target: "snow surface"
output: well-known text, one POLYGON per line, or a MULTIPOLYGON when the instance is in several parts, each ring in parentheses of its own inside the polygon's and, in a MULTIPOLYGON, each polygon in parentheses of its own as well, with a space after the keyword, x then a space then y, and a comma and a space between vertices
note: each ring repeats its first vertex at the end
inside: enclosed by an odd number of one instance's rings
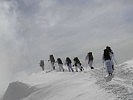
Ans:
POLYGON ((93 70, 86 70, 82 72, 73 72, 75 73, 69 72, 58 72, 54 71, 48 72, 35 73, 31 75, 18 80, 17 82, 10 83, 8 88, 3 98, 5 100, 133 100, 133 69, 133 60, 124 63, 115 67, 114 76, 111 81, 106 82, 105 78, 106 72, 104 68, 98 68, 98 67, 93 70))
POLYGON ((19 82, 14 82, 10 84, 9 84, 8 88, 4 96, 3 100, 21 100, 19 99, 23 98, 27 96, 34 91, 34 88, 29 88, 31 87, 26 84, 19 82))
MULTIPOLYGON (((111 94, 106 93, 104 89, 102 89, 97 85, 95 84, 96 80, 87 72, 88 73, 83 72, 75 73, 64 72, 66 73, 60 72, 51 72, 47 73, 43 73, 33 74, 32 76, 28 77, 27 78, 27 79, 22 81, 23 83, 18 82, 10 83, 15 85, 11 86, 13 87, 15 88, 12 88, 7 89, 8 91, 12 91, 12 93, 5 94, 5 97, 3 98, 8 98, 3 100, 21 100, 19 99, 18 99, 18 95, 20 95, 22 100, 60 100, 82 100, 80 99, 89 100, 87 99, 92 100, 114 100, 115 97, 111 94), (31 85, 32 90, 35 90, 31 93, 27 91, 30 90, 28 86, 30 86, 25 84, 29 84, 31 85), (13 90, 16 88, 18 89, 13 90), (23 94, 24 92, 25 94, 25 95, 23 94), (26 90, 27 92, 25 92, 26 90), (29 97, 28 95, 29 93, 29 97), (17 99, 15 99, 16 97, 17 99), (36 89, 33 89, 34 88, 36 89)), ((11 87, 10 85, 8 86, 11 87)))

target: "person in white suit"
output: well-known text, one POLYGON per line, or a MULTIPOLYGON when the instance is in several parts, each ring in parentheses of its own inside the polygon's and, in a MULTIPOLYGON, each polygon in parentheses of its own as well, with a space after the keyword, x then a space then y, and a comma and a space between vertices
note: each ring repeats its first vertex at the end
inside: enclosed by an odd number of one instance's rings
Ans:
POLYGON ((111 76, 113 72, 112 63, 110 53, 107 49, 104 49, 103 58, 103 63, 105 64, 107 71, 108 75, 111 76))

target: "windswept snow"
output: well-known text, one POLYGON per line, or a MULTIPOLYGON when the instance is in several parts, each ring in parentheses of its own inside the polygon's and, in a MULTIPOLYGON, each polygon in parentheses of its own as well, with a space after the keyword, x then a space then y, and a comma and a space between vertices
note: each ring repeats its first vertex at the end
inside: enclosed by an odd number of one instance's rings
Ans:
POLYGON ((114 76, 112 80, 108 82, 107 83, 104 77, 106 74, 106 72, 104 68, 96 68, 93 70, 86 70, 82 72, 73 72, 75 73, 69 72, 60 72, 52 71, 48 73, 44 72, 39 73, 35 73, 27 77, 17 80, 21 82, 14 82, 10 84, 4 96, 4 100, 58 100, 107 100, 133 100, 133 73, 132 68, 133 60, 126 62, 118 66, 115 66, 114 76))
POLYGON ((14 82, 10 84, 9 84, 8 88, 3 98, 3 100, 19 100, 27 96, 35 90, 35 88, 31 88, 29 85, 19 82, 14 82))
POLYGON ((96 85, 97 83, 100 87, 105 89, 108 93, 112 93, 116 96, 118 100, 133 100, 133 60, 129 60, 131 61, 128 61, 118 66, 115 66, 114 77, 110 82, 105 82, 105 79, 103 78, 105 74, 104 69, 97 70, 96 69, 94 74, 93 72, 93 76, 96 77, 97 80, 96 85))
MULTIPOLYGON (((23 99, 22 100, 59 100, 89 100, 114 100, 115 97, 111 94, 106 93, 104 89, 102 89, 97 85, 95 84, 96 80, 87 72, 72 73, 66 72, 65 73, 61 72, 52 72, 48 73, 44 73, 34 74, 26 79, 24 80, 20 80, 24 83, 28 84, 37 89, 33 89, 35 90, 27 96, 28 93, 26 93, 25 97, 24 99, 24 95, 21 95, 23 99)), ((13 88, 10 88, 10 92, 11 91, 12 91, 11 96, 13 93, 16 98, 15 94, 20 93, 18 92, 20 91, 18 90, 22 91, 21 84, 23 88, 23 84, 21 83, 19 83, 20 86, 19 89, 20 90, 16 89, 16 93, 15 90, 13 91, 12 92, 13 88)), ((15 99, 8 98, 4 100, 21 100, 19 99, 15 99)), ((18 82, 16 82, 14 86, 15 89, 18 84, 18 83, 18 82)), ((27 87, 26 90, 27 91, 28 87, 27 86, 29 85, 24 85, 24 87, 27 87)), ((10 95, 11 94, 7 95, 10 96, 10 95)), ((8 86, 10 87, 10 85, 8 86)))

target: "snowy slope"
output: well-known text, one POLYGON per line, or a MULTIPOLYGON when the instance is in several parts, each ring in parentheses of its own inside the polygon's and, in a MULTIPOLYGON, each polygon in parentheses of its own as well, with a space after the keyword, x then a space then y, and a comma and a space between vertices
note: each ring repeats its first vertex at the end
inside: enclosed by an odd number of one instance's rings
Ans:
POLYGON ((47 73, 43 72, 30 75, 30 76, 19 79, 20 82, 14 82, 10 84, 4 96, 5 100, 58 100, 107 100, 133 100, 133 69, 133 60, 124 63, 118 66, 115 66, 114 78, 111 81, 107 82, 106 81, 104 77, 106 74, 106 72, 104 68, 95 68, 95 70, 86 70, 83 72, 76 72, 72 73, 66 72, 58 72, 54 71, 47 73))
POLYGON ((19 82, 14 82, 10 84, 9 84, 8 88, 4 96, 3 100, 18 100, 27 96, 31 94, 30 93, 34 92, 34 88, 32 88, 26 84, 19 82))
POLYGON ((96 85, 97 83, 100 87, 105 89, 108 93, 112 93, 116 96, 118 100, 133 100, 133 60, 129 60, 131 61, 128 61, 124 63, 117 66, 115 66, 114 77, 110 82, 106 82, 104 78, 104 77, 106 73, 104 69, 96 70, 95 69, 95 73, 92 73, 94 77, 96 77, 97 80, 96 85))
MULTIPOLYGON (((49 73, 43 73, 35 74, 31 76, 24 80, 22 80, 23 83, 16 82, 16 87, 18 83, 19 84, 23 84, 24 83, 29 84, 31 85, 33 90, 34 90, 31 94, 30 92, 28 97, 27 94, 29 93, 26 93, 25 98, 21 93, 22 100, 59 100, 82 100, 82 99, 86 100, 90 99, 88 100, 114 100, 115 97, 111 94, 106 93, 104 89, 101 88, 95 84, 96 80, 87 72, 88 73, 83 72, 75 73, 64 72, 66 73, 60 72, 51 72, 49 73), (33 89, 34 88, 36 89, 33 89)), ((12 94, 5 95, 6 96, 11 97, 10 99, 5 99, 8 100, 17 100, 13 98, 12 97, 11 95, 14 94, 15 97, 15 94, 19 94, 20 90, 22 89, 20 85, 20 89, 17 89, 15 93, 14 91, 12 94)), ((27 86, 29 85, 24 85, 27 86)), ((11 89, 10 91, 12 91, 11 89)), ((20 100, 19 98, 18 100, 20 100)), ((16 96, 17 98, 17 95, 16 96)))

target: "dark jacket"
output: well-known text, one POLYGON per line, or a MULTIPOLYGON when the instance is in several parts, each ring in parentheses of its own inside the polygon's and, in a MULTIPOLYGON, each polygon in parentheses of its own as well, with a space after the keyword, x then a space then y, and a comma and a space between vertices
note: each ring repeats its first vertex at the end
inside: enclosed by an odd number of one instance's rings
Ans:
POLYGON ((44 67, 44 60, 40 60, 40 66, 43 67, 44 67))
POLYGON ((68 65, 72 63, 71 59, 68 57, 66 59, 66 64, 68 65))
POLYGON ((51 58, 49 59, 51 62, 55 62, 54 56, 52 55, 48 56, 51 58))
POLYGON ((61 59, 59 57, 57 60, 58 65, 59 64, 63 64, 61 59))
POLYGON ((75 63, 74 64, 76 67, 78 63, 80 66, 81 64, 79 60, 78 57, 75 57, 74 60, 75 63))
POLYGON ((106 49, 105 48, 103 56, 103 60, 107 61, 105 60, 111 60, 110 52, 106 49))
POLYGON ((94 59, 92 53, 93 52, 89 52, 86 58, 88 58, 88 61, 93 61, 94 59))

